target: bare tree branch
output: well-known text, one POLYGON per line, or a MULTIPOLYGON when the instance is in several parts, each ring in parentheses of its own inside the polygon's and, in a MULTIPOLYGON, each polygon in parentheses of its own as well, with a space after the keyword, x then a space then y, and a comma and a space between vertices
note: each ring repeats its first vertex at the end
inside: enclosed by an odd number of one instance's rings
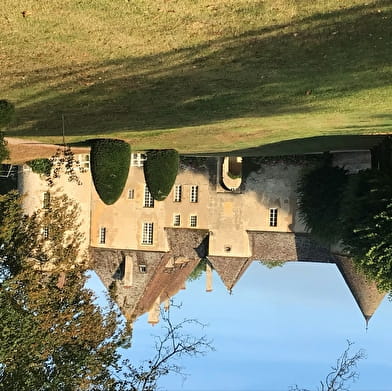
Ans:
MULTIPOLYGON (((320 387, 317 388, 318 391, 349 391, 349 385, 355 382, 359 378, 359 374, 356 369, 359 361, 366 358, 366 352, 362 349, 358 350, 354 355, 350 356, 350 349, 355 344, 347 339, 347 347, 337 360, 335 365, 331 367, 331 371, 327 375, 324 381, 320 381, 320 387)), ((300 388, 296 385, 289 387, 289 391, 311 391, 307 389, 300 388)))
POLYGON ((203 328, 206 326, 195 319, 185 319, 175 325, 172 321, 171 316, 170 311, 161 311, 161 316, 163 324, 162 328, 164 332, 163 336, 155 336, 155 354, 153 358, 142 363, 138 368, 127 360, 124 361, 125 370, 122 374, 124 381, 119 382, 116 390, 121 391, 151 391, 157 389, 157 383, 160 378, 171 373, 180 375, 185 379, 186 375, 183 371, 183 367, 173 362, 184 357, 197 357, 202 356, 213 349, 211 340, 207 339, 206 335, 198 336, 194 336, 186 332, 186 328, 196 326, 203 328))

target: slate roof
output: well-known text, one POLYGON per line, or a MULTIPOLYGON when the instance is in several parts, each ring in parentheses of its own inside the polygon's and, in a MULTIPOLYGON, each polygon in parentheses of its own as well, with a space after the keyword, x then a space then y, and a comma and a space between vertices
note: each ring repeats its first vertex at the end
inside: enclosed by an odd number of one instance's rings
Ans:
POLYGON ((238 257, 230 257, 212 256, 208 258, 212 266, 216 271, 222 280, 226 287, 230 292, 241 277, 252 261, 250 258, 238 257))
POLYGON ((377 288, 375 282, 366 279, 365 275, 357 270, 352 260, 346 257, 338 256, 336 258, 336 264, 345 281, 353 296, 367 323, 373 315, 385 296, 387 292, 380 292, 377 288))

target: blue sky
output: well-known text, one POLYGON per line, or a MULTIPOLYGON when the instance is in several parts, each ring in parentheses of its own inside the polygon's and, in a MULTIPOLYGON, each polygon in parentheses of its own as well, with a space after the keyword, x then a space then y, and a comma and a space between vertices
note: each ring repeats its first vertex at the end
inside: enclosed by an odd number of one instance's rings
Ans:
MULTIPOLYGON (((287 390, 290 385, 297 384, 301 387, 315 389, 346 346, 347 338, 355 343, 353 350, 366 349, 367 359, 359 362, 360 377, 350 390, 392 390, 392 337, 390 330, 392 315, 391 303, 385 298, 370 322, 367 332, 363 316, 335 265, 311 263, 291 263, 271 270, 254 261, 230 295, 214 271, 214 292, 206 293, 204 278, 191 283, 175 297, 175 301, 182 304, 182 308, 171 311, 173 319, 195 318, 209 326, 200 332, 212 339, 215 350, 204 357, 188 359, 181 362, 188 376, 185 382, 179 376, 168 376, 159 384, 164 388, 171 390, 287 390)), ((132 349, 124 354, 135 362, 148 358, 152 354, 153 336, 159 334, 160 326, 151 327, 144 316, 135 322, 132 349)), ((91 283, 98 291, 102 287, 95 279, 91 283)))

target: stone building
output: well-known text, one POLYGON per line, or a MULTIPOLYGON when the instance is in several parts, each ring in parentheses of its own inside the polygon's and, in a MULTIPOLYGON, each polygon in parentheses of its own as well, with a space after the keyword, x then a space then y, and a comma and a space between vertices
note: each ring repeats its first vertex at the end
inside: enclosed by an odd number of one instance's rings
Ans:
MULTIPOLYGON (((337 264, 366 319, 371 316, 383 296, 374 291, 374 286, 359 276, 347 261, 342 261, 310 238, 298 215, 296 187, 301 174, 317 157, 293 159, 237 158, 232 160, 210 157, 185 157, 181 159, 180 169, 171 192, 164 201, 155 201, 150 194, 144 178, 142 154, 132 154, 131 165, 126 184, 118 201, 112 205, 107 205, 102 202, 92 183, 90 172, 82 174, 83 187, 68 183, 63 179, 55 186, 70 195, 81 205, 81 217, 94 268, 128 319, 133 322, 141 313, 149 312, 149 321, 153 324, 158 321, 158 308, 184 286, 187 278, 202 257, 208 257, 210 264, 221 277, 227 289, 231 290, 252 261, 317 261, 337 264), (228 186, 227 172, 232 165, 235 169, 235 186, 228 186)), ((43 204, 46 190, 38 175, 26 172, 21 181, 21 190, 29 194, 25 199, 26 210, 30 212, 43 204)), ((355 157, 339 153, 334 155, 335 163, 355 171, 355 157)), ((362 152, 357 158, 362 169, 370 165, 370 155, 362 152)), ((207 290, 212 289, 210 280, 207 290)))

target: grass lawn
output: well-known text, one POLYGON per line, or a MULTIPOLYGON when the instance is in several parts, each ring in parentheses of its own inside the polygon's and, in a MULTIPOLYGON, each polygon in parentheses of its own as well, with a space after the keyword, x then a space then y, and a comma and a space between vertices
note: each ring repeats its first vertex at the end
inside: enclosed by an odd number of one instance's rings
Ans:
POLYGON ((0 98, 15 102, 18 117, 6 132, 7 136, 24 137, 52 143, 61 142, 61 115, 65 115, 67 142, 77 142, 96 137, 114 137, 128 140, 134 149, 174 148, 183 153, 197 153, 242 150, 257 146, 308 137, 345 135, 349 136, 392 133, 392 2, 387 1, 347 0, 343 1, 277 0, 158 0, 154 1, 104 0, 3 0, 0 15, 0 98))

